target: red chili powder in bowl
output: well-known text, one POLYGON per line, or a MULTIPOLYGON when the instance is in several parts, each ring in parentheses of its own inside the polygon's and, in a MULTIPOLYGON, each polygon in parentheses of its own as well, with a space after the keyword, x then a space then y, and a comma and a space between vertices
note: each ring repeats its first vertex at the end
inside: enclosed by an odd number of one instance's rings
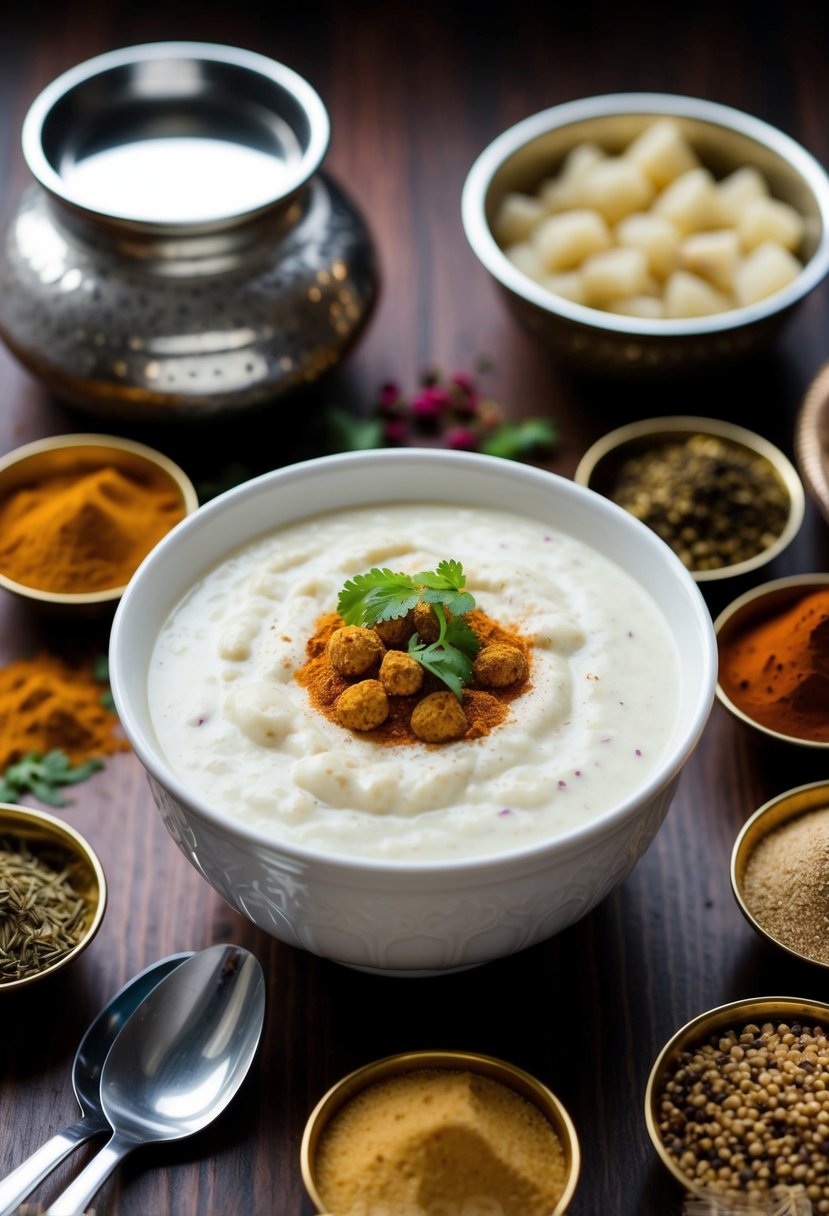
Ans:
POLYGON ((719 679, 721 688, 735 706, 762 726, 786 736, 817 742, 829 742, 829 586, 806 594, 795 603, 768 617, 721 637, 719 679))

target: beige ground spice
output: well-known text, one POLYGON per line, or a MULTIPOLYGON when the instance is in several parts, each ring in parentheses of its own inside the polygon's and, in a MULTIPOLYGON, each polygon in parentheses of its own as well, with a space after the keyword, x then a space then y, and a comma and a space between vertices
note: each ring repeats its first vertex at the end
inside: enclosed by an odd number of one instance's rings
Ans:
POLYGON ((562 1145, 553 1127, 534 1105, 497 1081, 465 1071, 423 1069, 385 1079, 359 1093, 335 1115, 321 1137, 317 1161, 317 1188, 331 1216, 367 1215, 405 1208, 406 1213, 463 1211, 465 1216, 551 1216, 566 1184, 566 1165, 562 1145))
POLYGON ((829 964, 829 806, 800 815, 781 825, 760 840, 750 854, 743 878, 742 890, 744 901, 760 926, 787 947, 815 961, 829 964))

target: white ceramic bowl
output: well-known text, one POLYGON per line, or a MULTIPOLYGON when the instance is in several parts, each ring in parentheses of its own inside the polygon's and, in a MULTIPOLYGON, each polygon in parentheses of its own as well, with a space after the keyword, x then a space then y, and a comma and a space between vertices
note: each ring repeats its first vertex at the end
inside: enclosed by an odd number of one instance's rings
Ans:
POLYGON ((716 680, 716 648, 711 618, 697 585, 666 544, 627 512, 595 492, 544 470, 494 457, 427 449, 386 449, 324 457, 281 468, 243 484, 201 507, 157 546, 132 579, 116 613, 111 636, 110 673, 115 702, 127 735, 148 773, 153 794, 170 835, 194 866, 233 907, 280 940, 348 965, 394 973, 424 974, 476 965, 538 943, 579 919, 625 878, 654 837, 668 809, 684 765, 699 739, 712 705, 716 680), (592 821, 544 844, 493 857, 445 862, 365 861, 282 844, 222 812, 189 790, 167 763, 150 721, 146 677, 156 636, 172 607, 201 575, 232 550, 262 532, 317 513, 390 500, 477 503, 547 521, 613 559, 650 590, 673 629, 681 664, 681 702, 677 723, 663 759, 637 792, 592 821))
POLYGON ((671 374, 697 367, 709 367, 747 355, 767 344, 801 301, 823 280, 829 270, 829 177, 820 162, 790 136, 750 114, 705 99, 660 93, 618 93, 576 99, 531 115, 499 134, 478 156, 468 172, 462 192, 462 221, 471 249, 497 285, 510 312, 527 331, 566 362, 608 374, 671 374), (493 235, 492 223, 501 200, 511 189, 532 193, 543 179, 555 172, 570 149, 585 141, 594 142, 611 152, 621 151, 639 133, 660 116, 671 117, 717 179, 742 166, 751 165, 764 174, 774 196, 795 206, 805 218, 806 228, 802 251, 803 270, 788 286, 757 303, 708 316, 679 319, 644 319, 586 307, 556 295, 520 271, 507 257, 493 235))

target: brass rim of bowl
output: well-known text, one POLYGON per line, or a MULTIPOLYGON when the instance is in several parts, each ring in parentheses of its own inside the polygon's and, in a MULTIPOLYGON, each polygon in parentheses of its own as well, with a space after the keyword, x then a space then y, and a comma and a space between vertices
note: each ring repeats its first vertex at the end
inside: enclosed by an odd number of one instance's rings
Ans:
POLYGON ((551 1090, 529 1073, 503 1060, 486 1055, 451 1050, 435 1051, 400 1052, 353 1070, 331 1087, 318 1102, 306 1122, 301 1145, 301 1172, 306 1189, 319 1214, 327 1211, 316 1186, 315 1177, 316 1153, 323 1131, 333 1115, 362 1090, 389 1077, 422 1069, 437 1069, 474 1072, 504 1084, 535 1105, 553 1126, 561 1143, 566 1165, 565 1189, 550 1216, 563 1216, 570 1204, 577 1188, 581 1165, 580 1146, 573 1121, 562 1103, 551 1090))
MULTIPOLYGON (((719 644, 721 638, 726 638, 730 632, 739 630, 750 620, 767 616, 774 605, 780 606, 793 605, 811 589, 829 587, 829 573, 813 573, 785 577, 767 582, 747 591, 726 606, 714 621, 714 630, 719 644)), ((799 736, 784 734, 762 724, 738 707, 726 693, 718 680, 715 691, 717 699, 734 718, 776 742, 811 750, 822 751, 829 749, 829 742, 805 739, 799 736)))
POLYGON ((733 1001, 711 1009, 693 1018, 683 1026, 667 1041, 654 1062, 645 1089, 644 1110, 646 1125, 652 1143, 662 1163, 676 1180, 689 1192, 698 1196, 710 1194, 708 1189, 685 1175, 665 1147, 658 1127, 659 1119, 657 1107, 663 1084, 670 1079, 672 1065, 683 1051, 705 1043, 714 1034, 744 1023, 775 1021, 819 1022, 829 1028, 829 1003, 787 996, 764 996, 733 1001))
MULTIPOLYGON (((16 466, 45 454, 73 448, 98 448, 102 451, 119 452, 147 461, 167 475, 181 496, 185 517, 196 510, 199 504, 195 488, 182 468, 161 452, 139 442, 119 437, 96 433, 77 433, 56 436, 34 441, 17 448, 0 458, 0 475, 16 466)), ((0 572, 0 586, 20 596, 47 604, 66 605, 101 605, 118 600, 123 593, 126 584, 94 592, 76 593, 63 593, 46 591, 17 582, 0 572)))
POLYGON ((647 441, 660 443, 696 434, 709 435, 739 446, 765 459, 772 467, 786 491, 789 501, 789 514, 784 528, 772 545, 747 560, 711 570, 689 572, 696 582, 706 582, 738 577, 769 563, 789 545, 801 527, 805 513, 805 491, 799 475, 793 464, 781 450, 762 436, 737 424, 713 418, 690 416, 669 416, 639 420, 616 429, 601 437, 587 449, 578 464, 573 478, 577 483, 593 489, 601 464, 613 457, 621 457, 625 447, 646 449, 647 441))
POLYGON ((89 843, 78 831, 62 820, 46 812, 10 803, 0 803, 0 836, 8 835, 26 842, 47 843, 65 851, 79 871, 84 874, 84 881, 78 888, 80 894, 87 900, 90 911, 88 924, 80 941, 56 963, 32 975, 0 984, 0 992, 22 989, 53 975, 76 959, 90 944, 100 928, 107 905, 108 892, 106 878, 99 858, 89 843))
POLYGON ((766 836, 782 825, 817 810, 829 809, 829 781, 818 781, 799 786, 774 797, 755 811, 742 827, 732 849, 730 872, 732 890, 742 914, 759 936, 797 959, 825 969, 829 968, 829 963, 814 959, 779 940, 756 919, 743 894, 743 883, 747 866, 754 848, 766 836))

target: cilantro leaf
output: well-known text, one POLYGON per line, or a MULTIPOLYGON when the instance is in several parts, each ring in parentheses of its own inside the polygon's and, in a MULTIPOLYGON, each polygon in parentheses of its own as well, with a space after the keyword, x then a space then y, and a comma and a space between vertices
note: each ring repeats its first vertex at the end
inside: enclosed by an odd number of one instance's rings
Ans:
POLYGON ((482 442, 479 450, 485 454, 510 459, 519 460, 528 456, 545 454, 554 449, 558 441, 558 429, 551 419, 540 417, 523 419, 518 422, 504 422, 494 429, 482 442))
POLYGON ((330 408, 326 416, 330 446, 333 451, 352 450, 367 450, 383 446, 383 430, 381 420, 355 416, 341 409, 330 408))
POLYGON ((439 590, 446 589, 461 591, 465 586, 466 580, 461 563, 453 559, 445 559, 440 562, 435 571, 422 572, 414 576, 415 581, 425 588, 439 590))
POLYGON ((92 666, 92 673, 94 678, 105 686, 99 698, 99 703, 108 710, 115 712, 115 702, 109 684, 109 669, 108 658, 105 653, 94 658, 92 666))
POLYGON ((374 568, 367 573, 355 576, 346 582, 338 596, 338 612, 346 624, 352 624, 370 626, 380 621, 394 619, 405 615, 418 601, 418 591, 411 576, 392 572, 387 569, 374 568))
POLYGON ((0 801, 16 802, 24 793, 31 793, 43 802, 54 807, 62 807, 70 804, 60 792, 60 787, 78 783, 88 778, 92 773, 105 765, 102 759, 92 758, 77 766, 72 765, 67 755, 59 749, 53 749, 44 755, 34 752, 29 753, 7 768, 0 778, 0 801))
POLYGON ((475 607, 475 599, 470 593, 451 590, 424 590, 421 597, 424 602, 443 605, 454 617, 465 615, 475 607))
POLYGON ((472 665, 470 660, 462 651, 443 644, 439 641, 426 645, 419 643, 417 635, 413 635, 409 642, 408 654, 432 674, 445 683, 458 699, 462 699, 462 689, 472 681, 472 665))
POLYGON ((479 652, 481 643, 478 636, 466 621, 454 616, 447 624, 445 642, 465 654, 468 658, 473 659, 479 652))

